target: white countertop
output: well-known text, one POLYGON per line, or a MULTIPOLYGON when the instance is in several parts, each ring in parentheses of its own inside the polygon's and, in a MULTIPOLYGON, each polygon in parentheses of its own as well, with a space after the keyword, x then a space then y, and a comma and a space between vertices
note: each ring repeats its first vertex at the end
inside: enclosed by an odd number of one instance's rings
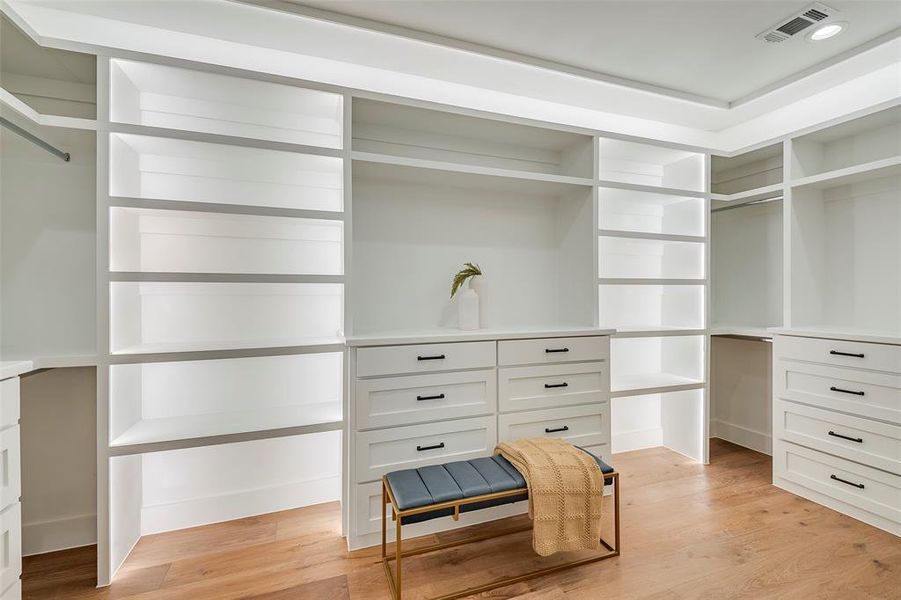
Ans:
POLYGON ((346 345, 352 347, 380 346, 387 345, 439 343, 492 340, 533 339, 538 338, 603 336, 615 334, 615 329, 581 328, 552 328, 483 329, 468 331, 448 328, 444 329, 401 331, 355 335, 346 337, 346 345))
POLYGON ((6 361, 0 361, 0 380, 15 377, 28 372, 34 370, 33 362, 29 361, 15 360, 8 360, 6 361))
POLYGON ((896 332, 865 329, 844 328, 825 326, 805 326, 803 327, 772 327, 767 330, 774 334, 829 339, 901 345, 901 331, 896 332))

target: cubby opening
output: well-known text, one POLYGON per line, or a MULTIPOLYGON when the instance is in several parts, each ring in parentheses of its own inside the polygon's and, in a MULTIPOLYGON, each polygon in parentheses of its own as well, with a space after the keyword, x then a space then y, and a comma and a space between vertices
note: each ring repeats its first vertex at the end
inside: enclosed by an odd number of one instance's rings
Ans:
POLYGON ((603 138, 599 140, 600 179, 604 181, 701 192, 706 191, 705 172, 705 155, 702 153, 620 140, 603 138))
POLYGON ((782 184, 783 180, 783 143, 778 143, 733 157, 711 156, 711 190, 714 194, 729 195, 738 194, 782 184))
POLYGON ((705 389, 695 389, 613 398, 611 408, 612 448, 613 454, 650 447, 663 446, 698 461, 704 460, 706 442, 705 433, 705 389))
POLYGON ((673 386, 703 384, 705 377, 705 362, 704 337, 699 335, 693 336, 680 336, 613 338, 611 342, 611 364, 615 366, 611 376, 611 392, 616 396, 643 390, 673 386))
POLYGON ((343 311, 343 284, 169 282, 110 282, 110 341, 112 353, 117 354, 292 346, 339 342, 342 333, 343 311))
POLYGON ((615 328, 622 332, 680 329, 703 329, 705 325, 705 285, 659 285, 603 284, 599 286, 599 319, 601 327, 615 328))
POLYGON ((343 164, 340 158, 138 135, 113 133, 109 137, 110 152, 109 181, 110 195, 115 196, 190 202, 329 211, 343 211, 343 164))
POLYGON ((705 236, 705 200, 701 198, 601 187, 598 191, 599 226, 601 230, 634 232, 639 233, 689 236, 705 236))
POLYGON ((110 492, 110 572, 115 572, 142 536, 338 500, 341 496, 341 431, 327 432, 115 457, 109 460, 110 492))
POLYGON ((353 102, 353 151, 507 170, 592 178, 592 136, 415 107, 356 98, 353 102))
POLYGON ((671 279, 703 279, 706 259, 704 243, 599 236, 599 274, 600 278, 671 279))
POLYGON ((110 366, 110 430, 111 446, 151 443, 277 429, 339 425, 342 420, 342 382, 343 354, 333 352, 229 359, 123 364, 110 366))
POLYGON ((125 271, 196 273, 291 274, 338 275, 343 274, 343 221, 293 218, 137 208, 113 207, 110 211, 110 271, 125 271))
POLYGON ((897 167, 901 161, 901 105, 796 138, 792 140, 792 181, 845 169, 877 167, 887 162, 897 167))
POLYGON ((340 149, 342 144, 343 100, 341 95, 285 85, 161 65, 115 59, 110 61, 110 120, 115 122, 188 131, 193 131, 340 149))
POLYGON ((353 253, 355 281, 352 300, 355 334, 432 330, 457 326, 456 303, 450 296, 451 277, 467 262, 479 263, 485 275, 480 293, 482 328, 524 328, 569 326, 590 326, 594 325, 593 286, 596 279, 591 251, 596 230, 593 226, 591 187, 548 183, 353 161, 354 209, 353 253))

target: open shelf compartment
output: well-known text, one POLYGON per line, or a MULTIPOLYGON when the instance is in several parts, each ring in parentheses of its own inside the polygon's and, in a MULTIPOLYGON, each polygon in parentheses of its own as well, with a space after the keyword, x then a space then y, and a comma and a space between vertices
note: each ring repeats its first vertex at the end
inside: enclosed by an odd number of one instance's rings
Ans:
POLYGON ((155 64, 114 59, 110 61, 110 119, 114 122, 187 131, 193 131, 340 149, 342 144, 343 100, 342 95, 278 84, 155 64))
POLYGON ((655 240, 599 236, 599 277, 617 279, 628 278, 651 279, 703 279, 706 259, 704 243, 694 242, 655 240))
POLYGON ((612 453, 626 452, 643 448, 663 446, 702 463, 706 457, 706 438, 705 389, 694 389, 612 398, 611 407, 612 453))
POLYGON ((614 328, 620 330, 659 330, 672 328, 705 329, 705 285, 656 285, 600 284, 599 289, 599 320, 601 328, 614 328))
POLYGON ((701 197, 694 197, 601 187, 598 192, 599 229, 604 230, 654 234, 692 236, 701 237, 705 235, 705 200, 701 197))
POLYGON ((783 183, 783 143, 778 143, 732 157, 711 156, 711 190, 713 194, 728 196, 735 196, 737 200, 755 190, 767 190, 783 183))
POLYGON ((705 155, 701 153, 634 142, 603 138, 599 140, 600 156, 599 177, 601 181, 606 181, 698 192, 706 192, 705 177, 705 155))
POLYGON ((639 393, 644 390, 692 385, 703 385, 705 368, 704 335, 686 336, 619 338, 614 337, 611 341, 611 391, 614 396, 639 393))

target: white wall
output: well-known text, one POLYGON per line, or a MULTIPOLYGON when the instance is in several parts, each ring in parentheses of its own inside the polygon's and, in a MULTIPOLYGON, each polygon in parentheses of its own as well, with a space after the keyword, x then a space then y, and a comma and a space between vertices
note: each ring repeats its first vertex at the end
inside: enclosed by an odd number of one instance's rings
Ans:
POLYGON ((767 454, 771 454, 772 418, 772 344, 765 341, 712 336, 711 340, 712 346, 710 371, 711 437, 717 437, 767 454))

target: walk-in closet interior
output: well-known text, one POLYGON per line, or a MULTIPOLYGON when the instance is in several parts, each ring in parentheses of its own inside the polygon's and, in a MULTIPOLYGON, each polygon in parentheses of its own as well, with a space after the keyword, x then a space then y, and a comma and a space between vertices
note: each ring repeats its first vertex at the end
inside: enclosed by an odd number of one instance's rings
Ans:
MULTIPOLYGON (((648 552, 646 570, 679 557, 696 582, 717 586, 693 560, 723 549, 668 546, 700 526, 673 527, 672 520, 697 518, 748 549, 748 561, 789 555, 764 537, 809 539, 794 518, 799 510, 836 549, 817 568, 835 572, 844 553, 886 566, 879 590, 901 590, 901 179, 901 6, 897 2, 771 3, 756 18, 752 1, 730 3, 760 30, 793 13, 794 19, 742 42, 768 56, 757 68, 783 70, 740 96, 736 72, 722 74, 723 96, 665 81, 665 72, 603 73, 536 50, 533 56, 476 26, 468 40, 455 20, 499 19, 497 4, 520 4, 526 21, 551 3, 306 2, 258 1, 0 2, 0 599, 117 597, 276 598, 391 598, 378 556, 388 473, 490 456, 498 443, 536 437, 562 438, 619 469, 625 553, 648 552), (469 262, 480 272, 459 289, 478 298, 477 328, 463 327, 464 301, 451 280, 469 262), (819 21, 856 40, 852 46, 818 46, 819 21), (752 518, 768 536, 747 538, 752 518), (794 48, 803 58, 772 67, 794 48), (660 509, 678 495, 683 508, 660 509)), ((527 513, 527 501, 410 524, 404 536, 450 541, 527 513)), ((561 599, 565 584, 596 592, 614 563, 606 561, 509 592, 561 599)), ((457 549, 420 567, 421 597, 443 593, 445 562, 476 560, 457 549)), ((766 584, 771 597, 825 598, 800 566, 795 579, 766 584)), ((585 12, 638 19, 626 2, 564 3, 560 18, 585 12)), ((622 597, 647 598, 658 589, 622 561, 622 597)), ((693 15, 705 4, 718 16, 726 3, 642 3, 672 18, 678 4, 693 15)), ((733 563, 736 590, 755 577, 733 563)), ((490 556, 474 572, 502 570, 490 556)))

